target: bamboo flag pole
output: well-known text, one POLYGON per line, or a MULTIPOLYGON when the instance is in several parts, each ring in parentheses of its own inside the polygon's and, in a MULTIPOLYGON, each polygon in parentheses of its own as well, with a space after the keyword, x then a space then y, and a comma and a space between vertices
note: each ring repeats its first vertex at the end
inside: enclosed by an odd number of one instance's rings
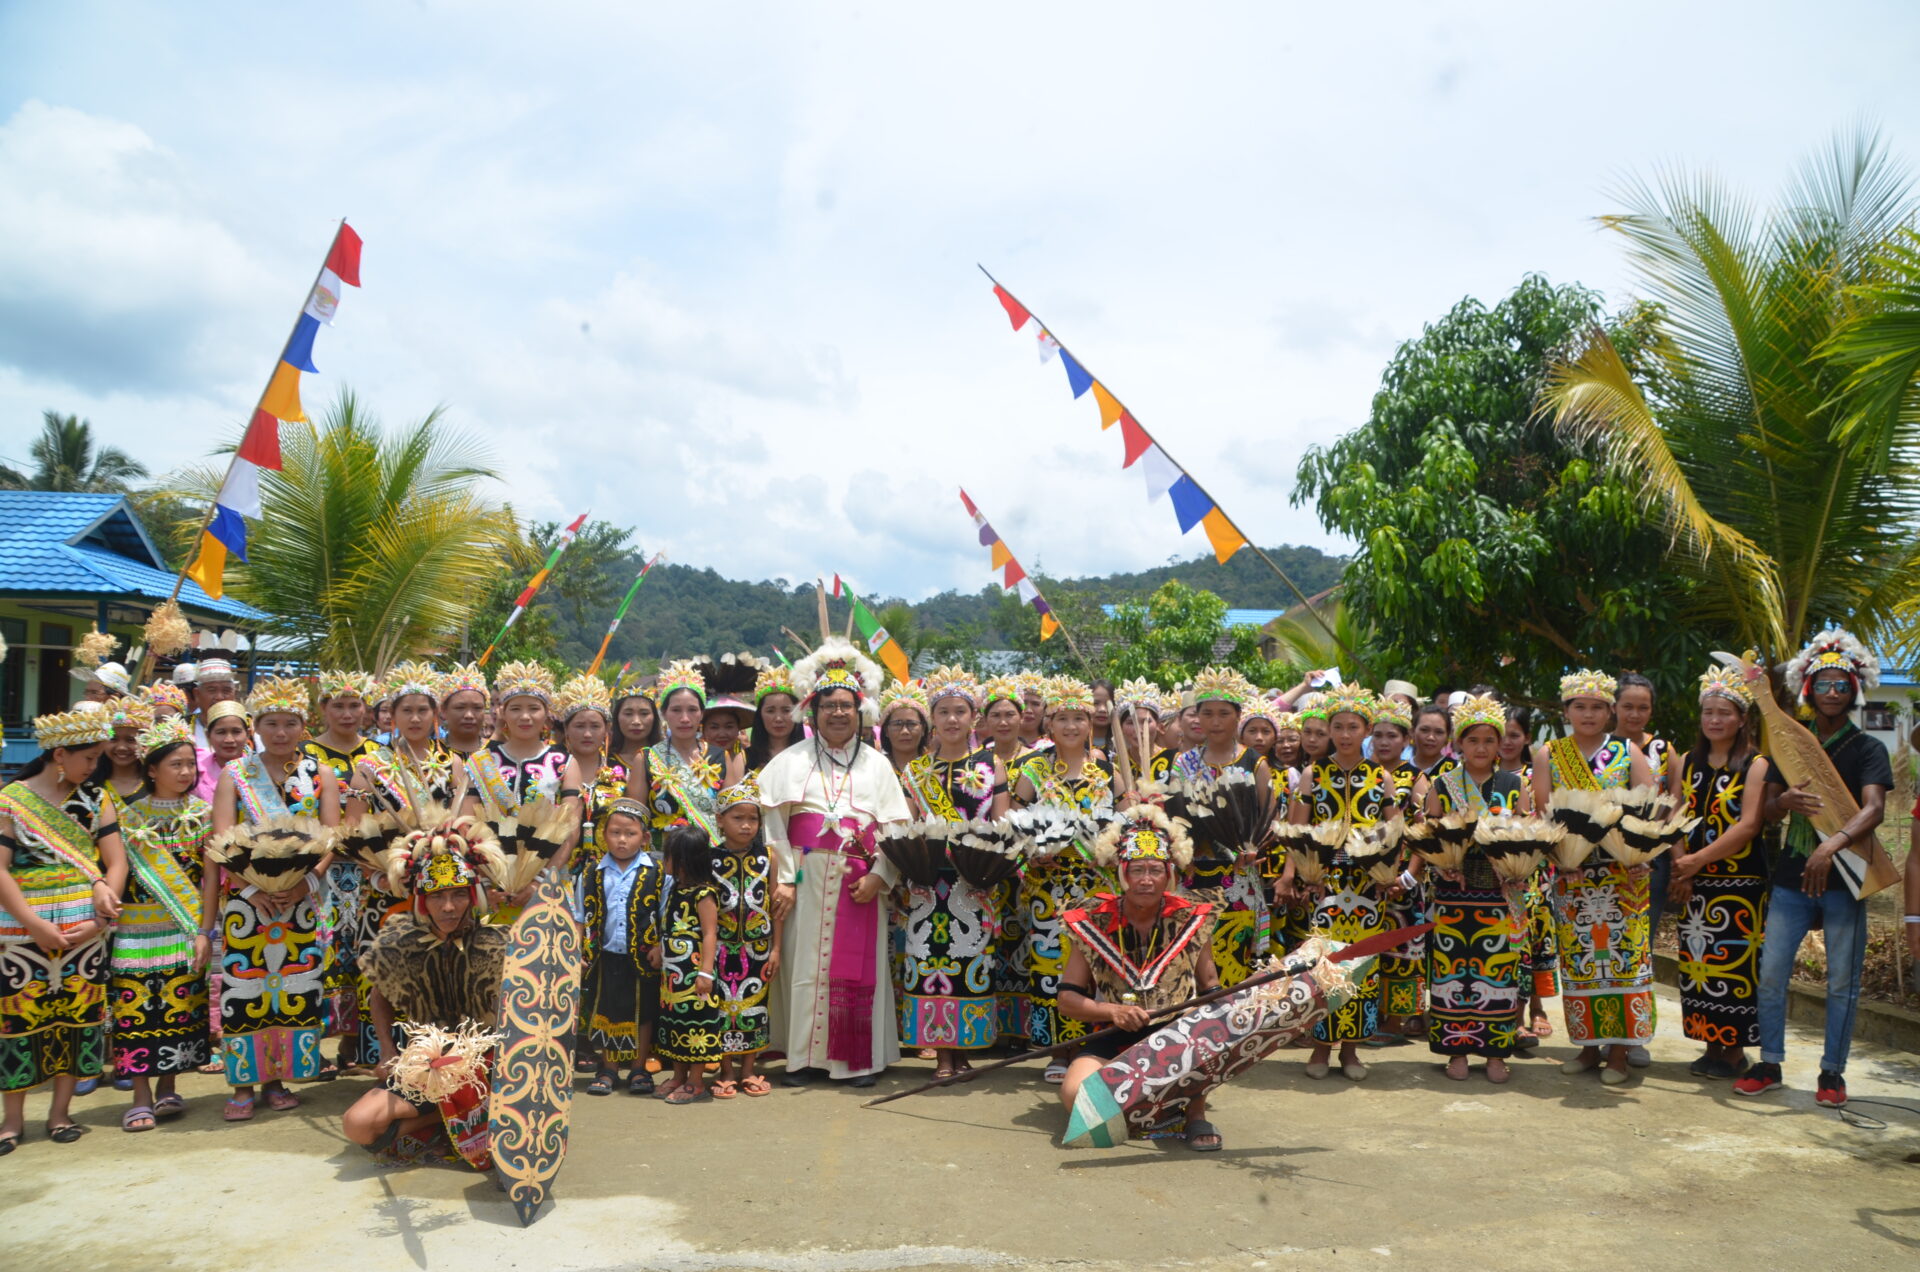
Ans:
MULTIPOLYGON (((256 400, 256 405, 247 417, 247 428, 264 408, 283 357, 299 327, 299 323, 324 273, 346 223, 344 216, 336 225, 336 231, 308 288, 302 294, 300 306, 282 346, 282 354, 276 356, 267 380, 256 400)), ((213 497, 209 499, 203 520, 193 537, 191 548, 183 560, 167 599, 168 603, 177 602, 189 569, 198 557, 200 545, 213 521, 218 502, 218 495, 225 487, 239 458, 241 446, 236 445, 223 478, 213 497)), ((151 673, 155 655, 149 644, 134 683, 144 684, 151 673)))
MULTIPOLYGON (((1111 396, 1149 439, 1213 505, 1241 539, 1280 580, 1333 642, 1351 659, 1364 676, 1367 672, 1367 667, 1354 650, 1348 646, 1315 607, 1310 599, 1278 565, 1231 517, 1220 503, 1193 478, 1190 470, 1174 461, 1159 442, 1139 424, 1138 417, 1101 381, 1101 389, 1111 396)), ((1073 359, 1075 363, 1084 369, 1086 364, 1076 356, 1035 315, 1034 319, 1062 351, 1073 359)), ((983 275, 1031 315, 1032 311, 1001 283, 982 265, 977 265, 983 275)))
POLYGON ((626 593, 616 610, 597 653, 586 673, 590 676, 596 674, 605 657, 612 639, 649 572, 664 560, 664 552, 656 554, 644 563, 638 575, 626 593))

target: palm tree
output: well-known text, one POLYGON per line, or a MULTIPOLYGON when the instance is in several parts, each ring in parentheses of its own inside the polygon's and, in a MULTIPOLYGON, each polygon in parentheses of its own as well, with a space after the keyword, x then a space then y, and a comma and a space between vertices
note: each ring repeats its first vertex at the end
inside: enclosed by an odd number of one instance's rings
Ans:
POLYGON ((1304 670, 1340 668, 1344 677, 1353 678, 1365 671, 1350 654, 1367 657, 1370 632, 1361 629, 1352 611, 1341 598, 1340 587, 1336 586, 1310 599, 1318 620, 1303 606, 1293 607, 1266 625, 1263 634, 1273 638, 1277 646, 1276 659, 1304 670))
POLYGON ((48 410, 44 412, 42 430, 29 447, 29 456, 34 466, 31 474, 0 464, 0 488, 91 493, 123 493, 131 481, 148 476, 148 468, 115 446, 95 449, 90 421, 48 410))
MULTIPOLYGON (((510 511, 479 496, 476 482, 495 476, 475 442, 445 426, 440 409, 407 427, 388 435, 351 393, 342 392, 318 423, 282 427, 283 469, 261 473, 262 517, 249 523, 248 561, 229 565, 229 588, 238 597, 279 617, 281 630, 304 641, 306 653, 326 665, 381 671, 400 658, 434 655, 456 646, 462 624, 498 574, 517 529, 510 511)), ((220 473, 205 468, 188 477, 189 493, 204 502, 217 490, 220 473)))
POLYGON ((1725 629, 1727 637, 1783 658, 1820 624, 1845 620, 1870 643, 1890 634, 1920 587, 1920 432, 1902 394, 1875 393, 1827 352, 1835 341, 1886 305, 1887 247, 1918 212, 1907 175, 1892 162, 1875 132, 1862 129, 1807 162, 1781 205, 1762 213, 1706 176, 1671 173, 1623 191, 1629 210, 1601 221, 1623 237, 1652 305, 1651 373, 1638 381, 1606 336, 1596 333, 1552 370, 1543 406, 1568 433, 1596 438, 1611 461, 1634 473, 1674 536, 1676 563, 1698 578, 1696 620, 1725 629))

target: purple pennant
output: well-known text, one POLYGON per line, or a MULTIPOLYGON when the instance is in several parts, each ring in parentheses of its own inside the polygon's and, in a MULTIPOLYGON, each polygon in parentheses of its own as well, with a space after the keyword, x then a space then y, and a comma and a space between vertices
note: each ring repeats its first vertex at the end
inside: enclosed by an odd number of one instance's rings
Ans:
POLYGON ((1182 534, 1186 533, 1201 521, 1216 506, 1187 474, 1182 474, 1169 490, 1182 534))
POLYGON ((991 547, 999 538, 989 524, 983 520, 978 531, 978 537, 980 545, 991 547))
POLYGON ((1045 602, 1043 598, 1037 595, 1032 603, 1032 607, 1040 614, 1051 614, 1051 607, 1045 602))
POLYGON ((1069 354, 1063 348, 1060 353, 1075 399, 1083 395, 1090 389, 1094 378, 1069 354))

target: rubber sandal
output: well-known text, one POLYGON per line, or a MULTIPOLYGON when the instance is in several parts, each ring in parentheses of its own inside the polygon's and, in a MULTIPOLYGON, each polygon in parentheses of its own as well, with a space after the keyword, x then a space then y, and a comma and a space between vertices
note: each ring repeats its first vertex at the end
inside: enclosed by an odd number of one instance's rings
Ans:
POLYGON ((283 1090, 269 1090, 264 1093, 269 1107, 276 1111, 283 1112, 298 1108, 302 1101, 290 1092, 283 1090))
POLYGON ((1067 1071, 1067 1066, 1063 1064, 1050 1064, 1043 1073, 1043 1080, 1051 1084, 1059 1085, 1064 1082, 1067 1071))
POLYGON ((196 1072, 203 1075, 221 1075, 224 1071, 224 1064, 217 1059, 197 1067, 196 1072))
POLYGON ((67 1123, 57 1127, 49 1125, 47 1129, 49 1138, 53 1143, 65 1145, 78 1141, 86 1132, 87 1128, 75 1123, 67 1123))
POLYGON ((155 1117, 163 1119, 179 1116, 185 1112, 186 1108, 184 1099, 176 1093, 160 1096, 153 1105, 155 1117))
POLYGON ((724 1079, 718 1079, 708 1085, 707 1090, 715 1100, 722 1100, 735 1098, 738 1094, 738 1086, 734 1080, 724 1079))
POLYGON ((611 1094, 613 1085, 616 1075, 609 1071, 602 1070, 597 1072, 585 1088, 585 1093, 592 1096, 607 1096, 611 1094))
POLYGON ((769 1095, 772 1091, 771 1083, 762 1075, 755 1074, 742 1079, 740 1083, 741 1092, 750 1097, 757 1097, 769 1095))
POLYGON ((337 1080, 342 1074, 343 1070, 337 1063, 328 1063, 321 1066, 307 1081, 320 1082, 329 1082, 337 1080))
POLYGON ((21 1138, 19 1134, 9 1134, 0 1135, 0 1156, 4 1156, 13 1152, 19 1145, 21 1138))
POLYGON ((1186 1122, 1185 1133, 1187 1146, 1194 1152, 1219 1152, 1223 1146, 1223 1140, 1216 1128, 1209 1121, 1203 1120, 1186 1122), (1212 1143, 1201 1143, 1196 1141, 1211 1139, 1212 1143))
POLYGON ((223 1110, 223 1119, 228 1122, 244 1122, 253 1118, 255 1110, 255 1100, 250 1097, 245 1098, 230 1098, 226 1100, 223 1110))
POLYGON ((135 1105, 127 1109, 123 1114, 121 1121, 122 1131, 129 1133, 139 1133, 154 1130, 158 1125, 153 1106, 135 1105))
POLYGON ((954 1077, 957 1071, 953 1066, 937 1066, 933 1071, 932 1077, 935 1082, 942 1082, 950 1080, 954 1077))
POLYGON ((698 1102, 706 1102, 713 1098, 712 1092, 704 1087, 697 1090, 690 1083, 679 1087, 664 1099, 666 1104, 673 1105, 686 1105, 698 1102))
POLYGON ((656 1088, 656 1081, 649 1073, 641 1072, 630 1075, 626 1090, 630 1095, 647 1096, 655 1094, 656 1088))
POLYGON ((111 1084, 116 1091, 129 1092, 133 1089, 133 1079, 130 1077, 116 1077, 111 1084))
POLYGON ((1543 1015, 1533 1017, 1532 1026, 1532 1032, 1539 1038, 1549 1038, 1553 1036, 1554 1029, 1549 1018, 1543 1015))
POLYGON ((98 1089, 100 1082, 99 1077, 90 1077, 77 1082, 74 1091, 75 1096, 88 1096, 98 1089))

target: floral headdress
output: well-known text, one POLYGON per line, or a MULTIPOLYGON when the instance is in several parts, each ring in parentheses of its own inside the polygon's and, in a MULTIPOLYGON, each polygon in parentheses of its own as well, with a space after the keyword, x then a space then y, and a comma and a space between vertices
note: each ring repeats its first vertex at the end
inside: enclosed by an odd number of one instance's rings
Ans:
POLYGON ((860 705, 861 719, 869 727, 877 722, 877 699, 882 679, 880 667, 844 638, 830 637, 794 666, 794 681, 804 703, 810 705, 824 692, 843 689, 853 693, 860 705))
POLYGON ((340 670, 322 670, 318 678, 318 700, 323 704, 335 698, 355 697, 367 702, 376 701, 379 690, 372 676, 364 672, 340 670))
POLYGON ((494 676, 494 689, 501 705, 517 696, 532 696, 551 708, 555 692, 554 676, 545 667, 533 662, 516 661, 504 664, 494 676))
POLYGON ((32 721, 37 744, 44 750, 50 751, 57 747, 78 749, 111 739, 114 728, 110 714, 95 702, 83 701, 69 711, 38 716, 32 721))
POLYGON ((266 715, 276 713, 293 714, 305 721, 311 720, 312 703, 307 682, 298 679, 273 677, 259 680, 248 697, 246 706, 253 719, 257 720, 266 715))
POLYGON ((1048 714, 1063 711, 1080 711, 1091 712, 1094 707, 1092 691, 1086 684, 1072 677, 1062 676, 1043 680, 1041 688, 1048 714))
POLYGON ((1280 711, 1273 716, 1276 732, 1300 732, 1301 722, 1301 713, 1292 711, 1280 711))
POLYGON ((681 690, 691 690, 704 708, 708 699, 705 677, 696 660, 683 659, 670 662, 660 669, 654 689, 654 701, 664 704, 670 695, 681 690))
POLYGON ((745 804, 759 805, 761 801, 761 794, 756 774, 748 774, 739 782, 724 788, 717 795, 715 805, 715 817, 723 814, 731 808, 745 804))
POLYGON ((479 693, 483 701, 490 699, 490 687, 484 670, 474 663, 467 663, 452 668, 441 676, 439 687, 439 701, 442 706, 457 693, 471 691, 479 693))
POLYGON ((1344 683, 1326 690, 1316 705, 1314 711, 1330 721, 1336 715, 1344 713, 1356 714, 1371 726, 1376 717, 1379 707, 1378 701, 1370 691, 1360 684, 1344 683))
POLYGON ((1560 699, 1564 703, 1584 698, 1598 700, 1610 705, 1615 704, 1618 686, 1617 680, 1612 676, 1594 669, 1581 669, 1560 678, 1560 699))
POLYGON ((1161 692, 1157 685, 1143 678, 1132 678, 1124 681, 1114 695, 1115 708, 1131 710, 1146 709, 1158 716, 1162 710, 1161 692))
POLYGON ((143 730, 154 724, 156 712, 150 703, 142 699, 129 696, 122 696, 112 700, 106 707, 113 729, 128 728, 143 730))
POLYGON ((1451 710, 1452 736, 1456 742, 1471 728, 1482 725, 1492 726, 1498 735, 1504 732, 1507 721, 1507 712, 1504 704, 1491 695, 1468 696, 1451 710))
POLYGON ((1737 667, 1714 666, 1699 677, 1699 700, 1703 705, 1710 697, 1720 697, 1733 703, 1743 711, 1752 708, 1755 704, 1754 694, 1741 669, 1737 667))
POLYGON ((1254 694, 1254 687, 1238 671, 1227 667, 1211 666, 1201 670, 1195 677, 1192 687, 1194 702, 1221 701, 1243 707, 1254 694))
POLYGON ((174 716, 155 722, 151 722, 137 734, 137 745, 142 756, 150 756, 162 749, 183 742, 192 743, 192 728, 184 716, 174 716))
POLYGON ((919 684, 911 682, 902 683, 896 682, 885 689, 881 695, 879 713, 882 721, 897 708, 904 706, 913 708, 924 717, 929 716, 929 706, 925 692, 919 684))
POLYGON ((1192 860, 1193 848, 1184 820, 1172 819, 1157 803, 1143 802, 1132 806, 1116 817, 1094 841, 1092 851, 1095 860, 1103 865, 1117 864, 1123 879, 1127 865, 1147 861, 1166 861, 1176 871, 1185 870, 1192 860))
POLYGON ((1244 707, 1241 714, 1240 727, 1243 733, 1247 723, 1256 720, 1263 720, 1278 730, 1278 718, 1274 710, 1271 700, 1255 698, 1244 707))
POLYGON ((440 700, 441 676, 430 667, 422 663, 410 660, 395 665, 389 672, 388 678, 379 691, 383 699, 396 700, 404 696, 424 695, 437 705, 440 700))
POLYGON ((792 668, 785 666, 773 666, 761 670, 756 677, 753 699, 756 709, 767 696, 774 694, 784 694, 798 701, 800 696, 794 684, 792 668))
POLYGON ((1024 710, 1021 682, 1016 677, 1000 676, 989 679, 981 690, 981 710, 983 714, 996 702, 1006 701, 1024 710))
POLYGON ((559 688, 555 706, 563 721, 583 710, 596 710, 611 724, 612 718, 611 692, 599 677, 582 673, 571 678, 559 688))
POLYGON ((1786 684, 1803 701, 1810 700, 1810 685, 1816 673, 1825 670, 1841 670, 1851 678, 1856 692, 1877 686, 1880 678, 1879 661, 1857 638, 1843 628, 1833 627, 1821 631, 1786 667, 1786 684))
POLYGON ((922 681, 925 698, 929 710, 944 698, 956 697, 977 708, 980 691, 973 679, 962 667, 951 665, 934 668, 922 681))
POLYGON ((138 690, 141 697, 155 712, 162 706, 170 706, 183 714, 187 708, 187 700, 184 690, 169 681, 156 681, 138 690))
POLYGON ((1406 703, 1398 698, 1377 698, 1375 723, 1388 723, 1394 725, 1404 731, 1410 731, 1412 726, 1412 710, 1406 703))

